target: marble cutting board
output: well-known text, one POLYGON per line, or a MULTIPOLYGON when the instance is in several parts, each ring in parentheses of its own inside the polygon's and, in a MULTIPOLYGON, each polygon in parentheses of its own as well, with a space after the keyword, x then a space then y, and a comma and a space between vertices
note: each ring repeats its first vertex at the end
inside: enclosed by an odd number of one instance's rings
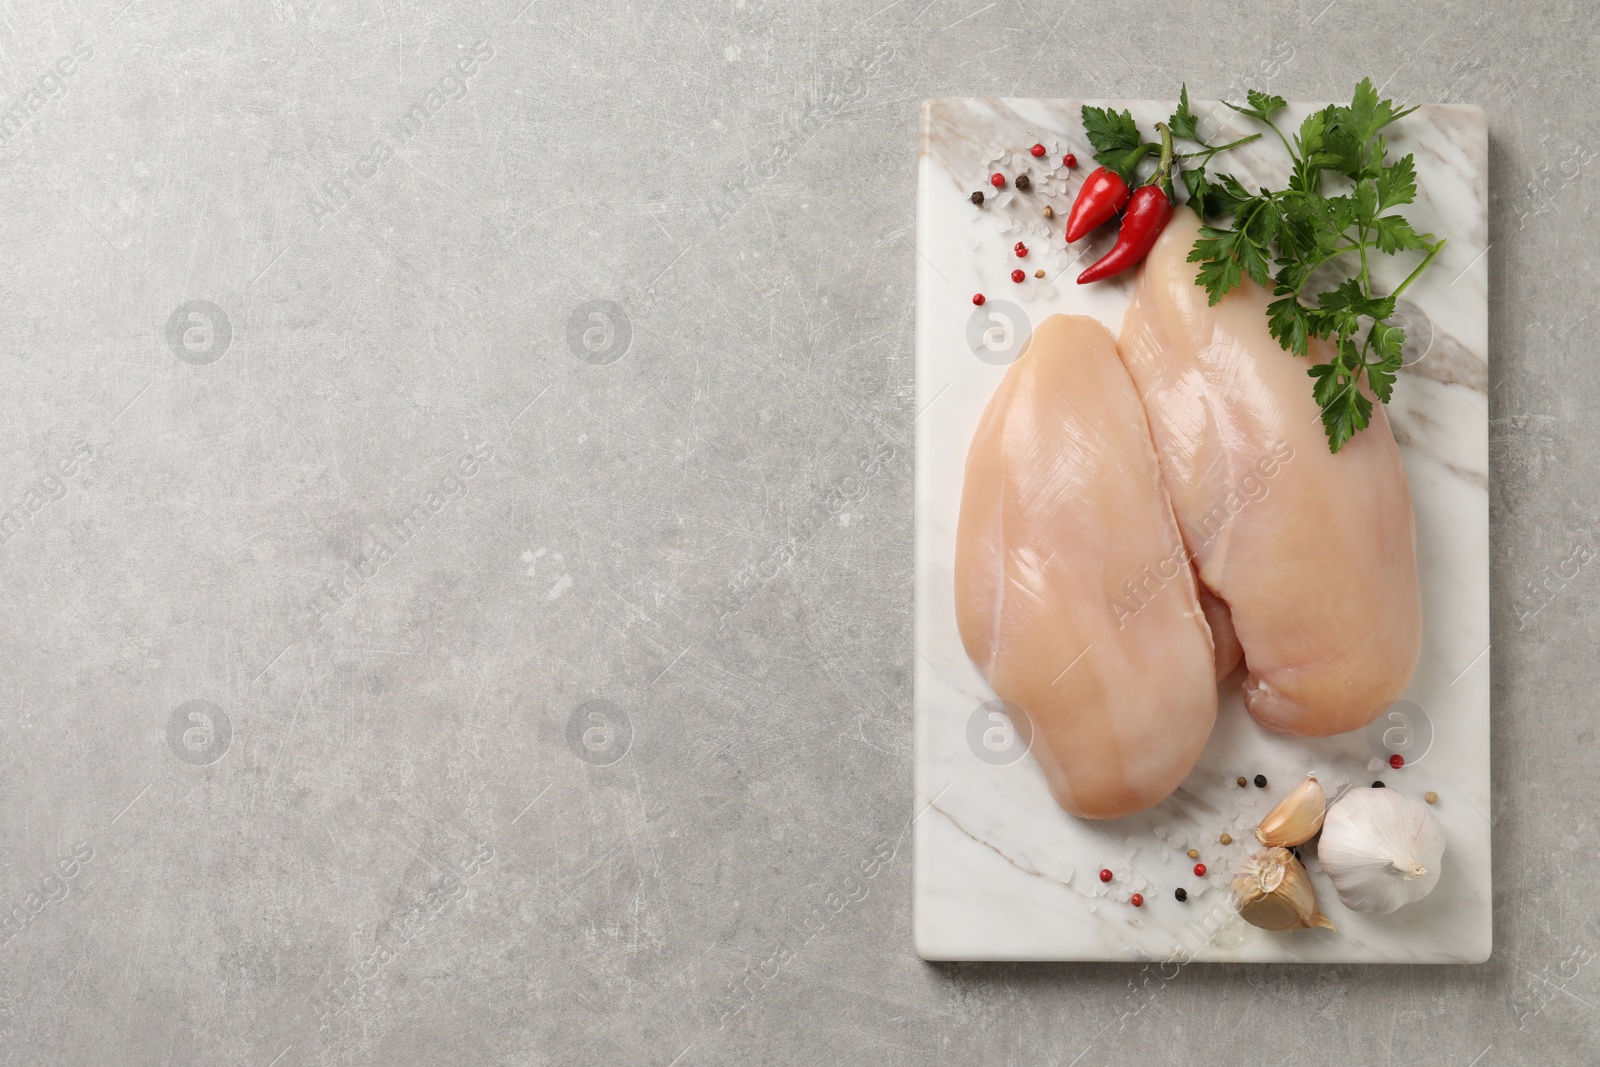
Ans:
MULTIPOLYGON (((1040 772, 961 645, 954 618, 952 561, 965 457, 973 430, 990 396, 1034 324, 1055 313, 1092 314, 1117 334, 1129 294, 1128 280, 1080 287, 1072 280, 1115 239, 1110 231, 1066 249, 1062 221, 1081 180, 1095 167, 1079 118, 1082 103, 1130 109, 1145 131, 1172 112, 1176 101, 946 98, 926 101, 921 114, 917 247, 915 810, 915 943, 925 959, 1459 963, 1484 961, 1491 951, 1487 347, 1487 128, 1481 109, 1427 104, 1388 131, 1391 157, 1415 154, 1419 201, 1403 210, 1417 229, 1448 237, 1446 249, 1401 306, 1410 340, 1389 415, 1407 469, 1417 522, 1424 625, 1422 659, 1407 693, 1369 731, 1326 739, 1294 739, 1260 730, 1242 708, 1239 673, 1223 682, 1217 726, 1198 765, 1175 795, 1150 812, 1093 823, 1066 816, 1051 800, 1040 772), (1228 903, 1228 883, 1261 816, 1309 770, 1330 788, 1367 788, 1375 778, 1418 798, 1431 789, 1448 838, 1443 875, 1431 896, 1388 916, 1361 915, 1344 908, 1309 848, 1302 848, 1323 910, 1341 929, 1272 934, 1242 923, 1228 903), (986 176, 995 171, 1031 177, 1033 190, 996 198, 986 176), (1237 787, 1236 778, 1266 774, 1269 788, 1237 787), (1209 873, 1195 878, 1188 848, 1198 848, 1209 873), (1399 772, 1379 761, 1395 751, 1409 761, 1399 772), (1010 254, 1019 239, 1031 248, 1024 262, 1010 254), (981 210, 968 201, 975 189, 990 195, 981 210), (1059 165, 1069 150, 1082 162, 1072 171, 1059 165), (1029 272, 1024 285, 1009 280, 1017 265, 1029 272), (1050 150, 1041 160, 1027 152, 1038 141, 1050 150), (1108 886, 1096 877, 1103 866, 1116 874, 1108 886), (1142 909, 1127 902, 1134 890, 1147 899, 1142 909)), ((1282 183, 1288 165, 1281 145, 1265 138, 1217 159, 1247 184, 1282 183)), ((1255 128, 1214 101, 1193 105, 1214 144, 1255 128)), ((1374 269, 1380 282, 1393 287, 1415 263, 1408 254, 1374 269)), ((1319 103, 1291 104, 1279 126, 1292 131, 1319 103)))

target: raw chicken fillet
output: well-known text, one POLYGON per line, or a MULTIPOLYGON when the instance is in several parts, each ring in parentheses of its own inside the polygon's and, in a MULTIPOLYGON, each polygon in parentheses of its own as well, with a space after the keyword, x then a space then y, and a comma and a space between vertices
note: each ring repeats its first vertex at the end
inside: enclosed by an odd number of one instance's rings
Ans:
MULTIPOLYGON (((1203 585, 1225 603, 1248 669, 1244 700, 1252 716, 1271 730, 1322 737, 1364 727, 1403 692, 1419 659, 1421 621, 1414 524, 1405 471, 1381 403, 1375 404, 1370 425, 1330 455, 1307 373, 1308 361, 1286 353, 1267 331, 1267 293, 1248 279, 1213 308, 1186 258, 1198 235, 1199 219, 1187 208, 1179 210, 1143 264, 1124 321, 1118 349, 1142 400, 1168 492, 1203 585)), ((1313 342, 1312 358, 1320 362, 1332 356, 1326 342, 1313 342)), ((1091 574, 1099 568, 1094 556, 1085 554, 1076 564, 1091 574)))
POLYGON ((1054 316, 1039 326, 1021 358, 1010 367, 982 417, 969 453, 957 532, 955 579, 957 622, 966 651, 1000 697, 1026 711, 1033 729, 1031 748, 1059 804, 1071 814, 1108 819, 1140 811, 1164 799, 1182 782, 1199 757, 1216 719, 1217 677, 1237 661, 1236 650, 1214 657, 1212 636, 1156 458, 1144 410, 1108 331, 1093 318, 1054 316))

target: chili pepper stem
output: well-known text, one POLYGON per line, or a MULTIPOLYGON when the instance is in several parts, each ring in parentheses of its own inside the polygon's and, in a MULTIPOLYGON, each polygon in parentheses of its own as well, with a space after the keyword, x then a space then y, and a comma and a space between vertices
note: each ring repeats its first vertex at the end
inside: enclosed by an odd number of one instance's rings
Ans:
POLYGON ((1156 128, 1161 134, 1161 148, 1157 170, 1143 185, 1158 185, 1171 203, 1175 200, 1172 180, 1173 172, 1177 168, 1171 131, 1167 123, 1157 123, 1156 128))

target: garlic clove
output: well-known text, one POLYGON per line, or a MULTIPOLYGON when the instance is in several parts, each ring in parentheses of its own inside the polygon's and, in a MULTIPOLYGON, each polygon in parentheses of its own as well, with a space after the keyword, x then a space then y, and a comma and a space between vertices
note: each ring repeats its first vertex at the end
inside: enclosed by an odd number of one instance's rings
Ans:
POLYGON ((1304 867, 1285 847, 1271 847, 1254 853, 1245 860, 1236 873, 1232 885, 1234 903, 1242 918, 1261 929, 1280 931, 1313 928, 1338 929, 1317 908, 1314 888, 1304 867))
POLYGON ((1430 808, 1396 789, 1352 789, 1331 806, 1325 819, 1318 854, 1321 866, 1334 885, 1343 904, 1355 911, 1369 913, 1390 913, 1429 894, 1440 879, 1445 842, 1443 826, 1430 808))
POLYGON ((1266 846, 1295 846, 1307 841, 1321 829, 1327 808, 1325 792, 1313 773, 1308 776, 1263 818, 1254 831, 1257 841, 1266 846))

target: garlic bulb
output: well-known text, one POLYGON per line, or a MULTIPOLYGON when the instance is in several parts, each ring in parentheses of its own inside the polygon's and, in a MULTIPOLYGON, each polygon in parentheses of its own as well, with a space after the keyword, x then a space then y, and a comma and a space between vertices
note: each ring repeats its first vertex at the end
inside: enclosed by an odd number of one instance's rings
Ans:
POLYGON ((1266 846, 1294 846, 1304 843, 1314 836, 1322 826, 1326 809, 1326 794, 1314 774, 1308 774, 1306 779, 1272 809, 1254 830, 1257 841, 1266 846))
POLYGON ((1243 919, 1260 928, 1277 931, 1318 927, 1334 930, 1335 925, 1318 911, 1314 888, 1303 865, 1285 848, 1273 847, 1256 852, 1246 859, 1234 877, 1232 885, 1234 903, 1243 919))
POLYGON ((1430 893, 1439 879, 1445 843, 1444 831, 1436 815, 1425 805, 1393 789, 1354 789, 1349 791, 1327 811, 1318 848, 1318 858, 1344 904, 1356 912, 1389 913, 1430 893))

